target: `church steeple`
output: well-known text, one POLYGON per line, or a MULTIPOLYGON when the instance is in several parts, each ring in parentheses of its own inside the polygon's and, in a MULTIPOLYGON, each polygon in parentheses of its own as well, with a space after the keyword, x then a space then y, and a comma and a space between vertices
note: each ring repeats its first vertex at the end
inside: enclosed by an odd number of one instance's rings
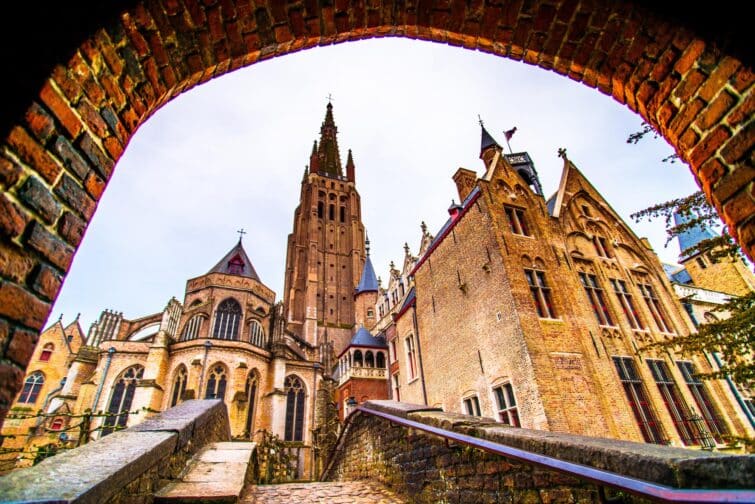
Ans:
POLYGON ((355 290, 356 294, 360 294, 364 292, 378 292, 378 287, 377 278, 370 257, 370 242, 367 236, 365 243, 366 258, 359 283, 355 290))
POLYGON ((352 182, 356 181, 355 180, 355 168, 353 160, 351 148, 348 152, 347 164, 346 165, 347 179, 352 182))
POLYGON ((318 172, 324 175, 337 176, 343 176, 337 139, 337 128, 334 121, 332 110, 332 103, 329 102, 326 108, 326 114, 320 130, 321 135, 320 139, 318 153, 319 163, 318 172))

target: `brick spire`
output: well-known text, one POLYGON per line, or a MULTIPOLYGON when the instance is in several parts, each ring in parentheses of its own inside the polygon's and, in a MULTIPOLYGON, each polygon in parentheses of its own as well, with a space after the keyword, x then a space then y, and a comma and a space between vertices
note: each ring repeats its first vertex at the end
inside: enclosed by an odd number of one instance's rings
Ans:
POLYGON ((318 155, 319 161, 318 172, 324 175, 339 176, 343 175, 337 141, 337 129, 333 117, 332 108, 332 103, 328 103, 326 110, 326 115, 321 127, 321 136, 319 144, 318 155))
POLYGON ((347 178, 349 181, 354 182, 355 180, 355 168, 353 160, 351 148, 350 150, 349 148, 346 166, 347 178))
POLYGON ((310 167, 309 165, 310 172, 315 174, 319 172, 318 146, 317 142, 315 139, 313 147, 310 158, 310 167))

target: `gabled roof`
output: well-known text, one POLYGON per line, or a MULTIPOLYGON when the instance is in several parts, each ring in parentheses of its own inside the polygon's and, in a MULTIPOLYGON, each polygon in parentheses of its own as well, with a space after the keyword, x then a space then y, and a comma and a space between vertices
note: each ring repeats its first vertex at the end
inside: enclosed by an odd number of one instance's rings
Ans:
MULTIPOLYGON (((704 240, 713 238, 716 236, 708 229, 699 224, 685 230, 677 236, 680 248, 680 260, 686 259, 696 254, 695 252, 684 254, 684 251, 697 245, 704 240)), ((689 222, 695 218, 695 216, 689 215, 682 215, 675 212, 674 217, 675 226, 679 226, 689 222)))
POLYGON ((378 281, 369 255, 367 255, 363 269, 360 281, 356 289, 357 294, 364 292, 378 292, 378 281))
POLYGON ((221 273, 231 275, 236 275, 251 278, 257 281, 261 281, 243 247, 241 240, 211 269, 208 273, 221 273))
POLYGON ((395 321, 402 317, 405 312, 415 303, 416 297, 416 293, 414 285, 407 294, 401 307, 396 314, 395 321))

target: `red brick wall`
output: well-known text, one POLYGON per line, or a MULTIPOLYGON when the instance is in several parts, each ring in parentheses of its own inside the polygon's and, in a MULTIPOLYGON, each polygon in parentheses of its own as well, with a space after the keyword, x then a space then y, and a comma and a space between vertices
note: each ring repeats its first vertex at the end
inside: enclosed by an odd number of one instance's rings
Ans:
POLYGON ((755 256, 754 184, 751 156, 755 133, 750 120, 754 105, 752 68, 712 41, 656 16, 632 2, 554 0, 525 2, 518 0, 492 5, 477 1, 443 0, 412 3, 338 1, 324 6, 312 1, 287 5, 281 2, 206 2, 166 0, 134 4, 114 21, 109 17, 76 48, 70 48, 71 59, 49 67, 49 75, 17 124, 7 130, 0 153, 0 349, 0 419, 20 386, 28 352, 7 353, 10 346, 41 328, 114 166, 136 128, 164 103, 194 86, 242 66, 309 47, 371 37, 394 36, 428 40, 484 51, 558 72, 616 99, 656 127, 690 166, 699 183, 751 258, 755 256))

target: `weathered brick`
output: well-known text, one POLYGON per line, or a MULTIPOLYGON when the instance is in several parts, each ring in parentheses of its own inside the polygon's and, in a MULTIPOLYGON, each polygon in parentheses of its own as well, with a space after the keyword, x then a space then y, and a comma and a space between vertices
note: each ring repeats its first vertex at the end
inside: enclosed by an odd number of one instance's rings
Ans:
POLYGON ((42 225, 34 221, 31 225, 31 230, 25 243, 32 249, 39 253, 53 264, 62 270, 67 271, 73 257, 74 250, 65 243, 45 229, 42 225))
POLYGON ((43 144, 46 143, 55 131, 55 127, 53 118, 38 104, 34 102, 27 111, 25 116, 26 122, 32 132, 43 144))
POLYGON ((39 337, 39 333, 21 329, 15 329, 11 337, 6 353, 6 357, 20 366, 26 366, 32 355, 39 337))
POLYGON ((731 171, 721 178, 715 186, 714 190, 716 198, 721 202, 725 202, 731 197, 738 192, 745 189, 755 178, 755 167, 745 164, 740 164, 732 169, 731 171))
POLYGON ((694 94, 703 82, 705 79, 705 74, 697 70, 693 70, 686 76, 681 81, 677 87, 673 92, 673 95, 679 99, 682 103, 688 101, 694 94))
POLYGON ((41 329, 48 315, 50 308, 50 304, 41 300, 31 293, 19 286, 13 283, 4 281, 0 281, 0 315, 4 316, 11 320, 33 329, 41 329))
POLYGON ((37 211, 44 221, 49 224, 56 220, 60 212, 60 206, 51 192, 50 189, 34 176, 29 176, 18 192, 19 199, 29 207, 37 211))
POLYGON ((702 100, 697 99, 683 106, 679 112, 669 125, 670 134, 672 141, 680 136, 688 127, 700 111, 701 111, 705 104, 702 100))
POLYGON ((109 134, 108 125, 99 113, 94 107, 88 99, 82 99, 77 106, 77 111, 81 117, 81 119, 96 136, 103 137, 109 134))
POLYGON ((5 243, 0 243, 0 275, 14 282, 21 284, 25 283, 26 278, 35 266, 35 262, 29 255, 29 254, 14 243, 7 242, 5 243))
POLYGON ((52 78, 69 102, 74 104, 77 103, 82 93, 81 85, 69 75, 69 70, 61 65, 57 65, 54 69, 52 74, 52 78))
POLYGON ((729 140, 721 151, 721 155, 727 163, 733 164, 742 159, 750 152, 755 142, 755 122, 750 122, 748 126, 739 131, 736 135, 729 140))
POLYGON ((72 246, 77 247, 80 243, 86 227, 86 222, 70 212, 65 212, 61 217, 58 224, 58 232, 63 239, 72 246))
POLYGON ((15 163, 10 160, 0 156, 0 186, 6 188, 15 185, 23 173, 23 170, 15 163))
POLYGON ((109 179, 112 169, 114 165, 114 161, 107 156, 88 133, 84 133, 80 141, 79 145, 82 150, 97 172, 105 179, 109 179))
POLYGON ((90 220, 96 208, 96 204, 94 201, 75 180, 64 173, 60 179, 54 190, 55 194, 57 195, 74 210, 86 220, 90 220))
POLYGON ((722 126, 719 126, 704 137, 694 148, 690 154, 689 159, 690 163, 694 166, 702 164, 706 160, 711 157, 726 140, 731 137, 730 131, 726 128, 722 126))
POLYGON ((84 182, 84 186, 88 194, 90 195, 97 201, 99 200, 106 186, 105 182, 92 171, 87 175, 87 176, 84 182))
POLYGON ((718 64, 698 92, 698 96, 707 101, 711 101, 714 96, 741 65, 739 61, 730 57, 724 57, 718 64))
POLYGON ((744 92, 755 80, 755 73, 751 68, 747 67, 740 68, 731 78, 730 81, 733 87, 739 92, 744 92))
POLYGON ((53 301, 60 289, 62 282, 62 277, 53 269, 42 263, 33 275, 31 280, 30 285, 35 292, 41 296, 44 300, 53 301))
POLYGON ((69 102, 58 93, 49 82, 46 82, 43 87, 40 93, 40 98, 57 119, 69 133, 72 138, 76 138, 82 130, 82 126, 81 122, 73 110, 69 102))
POLYGON ((26 132, 23 128, 16 126, 12 130, 8 138, 8 143, 15 151, 19 156, 23 162, 27 164, 44 178, 47 182, 52 183, 57 177, 61 170, 61 168, 44 148, 26 132))
POLYGON ((11 238, 18 236, 22 233, 29 219, 28 216, 3 194, 0 197, 0 232, 4 236, 11 238))
POLYGON ((749 93, 745 99, 726 117, 726 122, 731 126, 736 126, 749 119, 755 115, 755 93, 749 93))
POLYGON ((721 118, 730 110, 736 102, 736 98, 726 91, 722 91, 700 114, 694 125, 702 131, 707 130, 719 123, 721 118))
POLYGON ((107 153, 111 158, 115 160, 119 159, 123 152, 123 144, 114 136, 108 136, 103 140, 103 144, 107 153))
POLYGON ((731 228, 735 227, 739 224, 744 222, 753 217, 752 209, 755 204, 753 197, 748 191, 741 191, 727 201, 724 205, 724 219, 731 228))
MULTIPOLYGON (((20 391, 23 381, 24 374, 22 369, 13 365, 4 363, 0 363, 0 383, 4 384, 4 386, 0 388, 0 410, 5 410, 9 409, 16 395, 20 391)), ((3 310, 0 307, 0 312, 3 310)))
POLYGON ((90 165, 81 155, 77 149, 63 136, 59 136, 56 140, 53 148, 62 161, 67 169, 82 181, 90 170, 90 165))
POLYGON ((689 45, 681 54, 674 66, 674 70, 683 75, 692 67, 694 63, 701 54, 705 48, 705 42, 699 39, 694 39, 689 45))
POLYGON ((715 187, 719 180, 726 174, 727 170, 725 166, 716 158, 711 158, 702 165, 698 171, 697 175, 704 187, 708 188, 705 192, 710 193, 713 187, 715 187))
POLYGON ((699 136, 693 129, 689 128, 683 133, 679 139, 679 146, 683 150, 682 155, 685 160, 688 160, 688 155, 686 151, 688 151, 698 143, 699 136))
POLYGON ((0 349, 5 349, 10 337, 10 327, 8 323, 4 320, 0 318, 0 349))

